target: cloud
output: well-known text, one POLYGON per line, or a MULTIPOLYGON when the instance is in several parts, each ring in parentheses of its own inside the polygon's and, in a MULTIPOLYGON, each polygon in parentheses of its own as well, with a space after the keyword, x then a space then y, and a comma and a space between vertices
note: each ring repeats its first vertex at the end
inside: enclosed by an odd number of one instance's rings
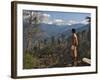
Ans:
POLYGON ((42 14, 43 16, 49 18, 51 16, 48 14, 44 14, 46 13, 42 14))
POLYGON ((48 21, 48 24, 53 24, 53 22, 52 21, 48 21))
POLYGON ((45 14, 42 14, 43 21, 42 19, 41 22, 42 23, 48 24, 50 21, 50 19, 51 15, 47 14, 43 13, 45 14))
POLYGON ((79 23, 83 24, 88 24, 89 23, 88 20, 84 20, 79 23))
POLYGON ((60 19, 54 19, 53 22, 54 24, 59 25, 64 25, 65 21, 64 23, 64 20, 60 19))
POLYGON ((54 22, 63 22, 63 20, 61 19, 55 19, 54 22))
POLYGON ((79 22, 74 20, 70 20, 66 23, 69 25, 70 23, 70 25, 79 23, 79 22))
POLYGON ((67 21, 67 25, 80 24, 84 24, 84 25, 88 24, 88 19, 87 21, 86 19, 81 21, 71 20, 67 21))

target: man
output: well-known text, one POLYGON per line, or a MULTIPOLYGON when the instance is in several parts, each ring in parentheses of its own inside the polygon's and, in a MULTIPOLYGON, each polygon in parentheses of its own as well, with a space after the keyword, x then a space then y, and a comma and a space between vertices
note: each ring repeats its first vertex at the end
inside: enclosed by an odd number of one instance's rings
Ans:
POLYGON ((71 51, 72 61, 74 66, 77 66, 77 52, 78 40, 76 33, 76 30, 74 29, 72 29, 72 33, 71 42, 71 51))

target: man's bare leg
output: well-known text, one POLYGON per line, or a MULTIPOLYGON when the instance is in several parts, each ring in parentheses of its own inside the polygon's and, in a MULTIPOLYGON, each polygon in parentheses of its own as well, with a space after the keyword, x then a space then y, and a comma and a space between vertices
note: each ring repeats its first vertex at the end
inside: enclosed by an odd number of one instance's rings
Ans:
POLYGON ((75 46, 74 53, 74 66, 77 66, 77 50, 75 46))
POLYGON ((73 66, 77 66, 77 53, 76 49, 74 49, 72 50, 71 51, 72 63, 73 66))
POLYGON ((72 66, 74 66, 74 50, 71 50, 71 54, 72 60, 72 66))
POLYGON ((74 66, 77 66, 77 57, 74 57, 74 64, 73 62, 74 66))

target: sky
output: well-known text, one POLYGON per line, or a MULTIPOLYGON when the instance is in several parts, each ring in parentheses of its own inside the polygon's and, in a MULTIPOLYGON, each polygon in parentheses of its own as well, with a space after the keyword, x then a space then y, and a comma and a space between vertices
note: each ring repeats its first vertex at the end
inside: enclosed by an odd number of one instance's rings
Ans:
POLYGON ((72 12, 64 12, 50 11, 32 11, 33 13, 36 12, 38 12, 43 15, 41 16, 44 16, 44 18, 41 22, 46 23, 50 24, 48 23, 53 24, 66 24, 71 25, 69 24, 74 24, 78 23, 87 24, 87 22, 85 18, 88 16, 91 17, 91 14, 90 13, 86 13, 72 12))
POLYGON ((90 14, 88 13, 82 13, 68 12, 56 12, 52 11, 54 12, 50 11, 44 11, 41 13, 43 13, 47 14, 51 16, 51 20, 53 18, 57 19, 70 20, 74 20, 78 21, 83 20, 88 16, 90 16, 90 14))

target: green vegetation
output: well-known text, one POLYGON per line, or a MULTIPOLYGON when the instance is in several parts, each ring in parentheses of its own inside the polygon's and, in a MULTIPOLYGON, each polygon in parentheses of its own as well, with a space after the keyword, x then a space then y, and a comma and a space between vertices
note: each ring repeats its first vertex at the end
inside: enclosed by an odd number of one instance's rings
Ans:
POLYGON ((35 67, 36 67, 40 64, 38 64, 39 62, 38 58, 34 56, 31 56, 33 55, 27 52, 25 52, 23 58, 23 68, 25 69, 29 69, 35 67))
MULTIPOLYGON (((30 21, 30 27, 29 25, 30 29, 26 34, 26 38, 25 38, 26 40, 27 48, 24 49, 23 58, 23 69, 41 68, 56 67, 62 67, 66 66, 70 63, 72 62, 71 59, 70 51, 71 45, 71 36, 68 36, 66 39, 66 34, 62 34, 61 32, 60 37, 51 36, 49 39, 41 39, 41 38, 43 34, 44 33, 40 31, 38 27, 38 24, 37 15, 34 20, 30 19, 31 23, 30 21), (33 27, 31 24, 32 24, 33 21, 35 23, 33 27), (33 41, 33 37, 34 35, 34 39, 33 41), (31 28, 32 27, 34 28, 31 28)), ((81 59, 85 57, 87 58, 91 58, 91 37, 90 39, 91 34, 90 30, 90 26, 89 24, 89 28, 77 33, 79 41, 78 50, 78 59, 81 60, 83 60, 81 59)), ((90 19, 89 17, 85 18, 89 20, 90 23, 90 19)))
MULTIPOLYGON (((23 66, 25 66, 22 68, 26 69, 37 68, 43 68, 54 67, 58 66, 56 67, 62 67, 66 66, 69 62, 71 63, 70 47, 71 46, 70 41, 71 37, 68 37, 68 39, 66 39, 63 37, 62 36, 63 40, 55 39, 55 37, 51 37, 51 39, 47 44, 47 41, 46 40, 42 41, 38 41, 37 45, 33 45, 35 46, 31 49, 31 51, 26 50, 24 54, 23 62, 24 62, 23 66)), ((87 58, 91 58, 90 45, 90 39, 89 39, 86 37, 90 35, 88 34, 87 34, 89 30, 87 32, 86 30, 83 34, 82 32, 78 33, 77 32, 79 40, 78 51, 78 59, 81 60, 83 60, 81 59, 85 57, 87 58), (85 34, 87 35, 84 35, 85 34)))

